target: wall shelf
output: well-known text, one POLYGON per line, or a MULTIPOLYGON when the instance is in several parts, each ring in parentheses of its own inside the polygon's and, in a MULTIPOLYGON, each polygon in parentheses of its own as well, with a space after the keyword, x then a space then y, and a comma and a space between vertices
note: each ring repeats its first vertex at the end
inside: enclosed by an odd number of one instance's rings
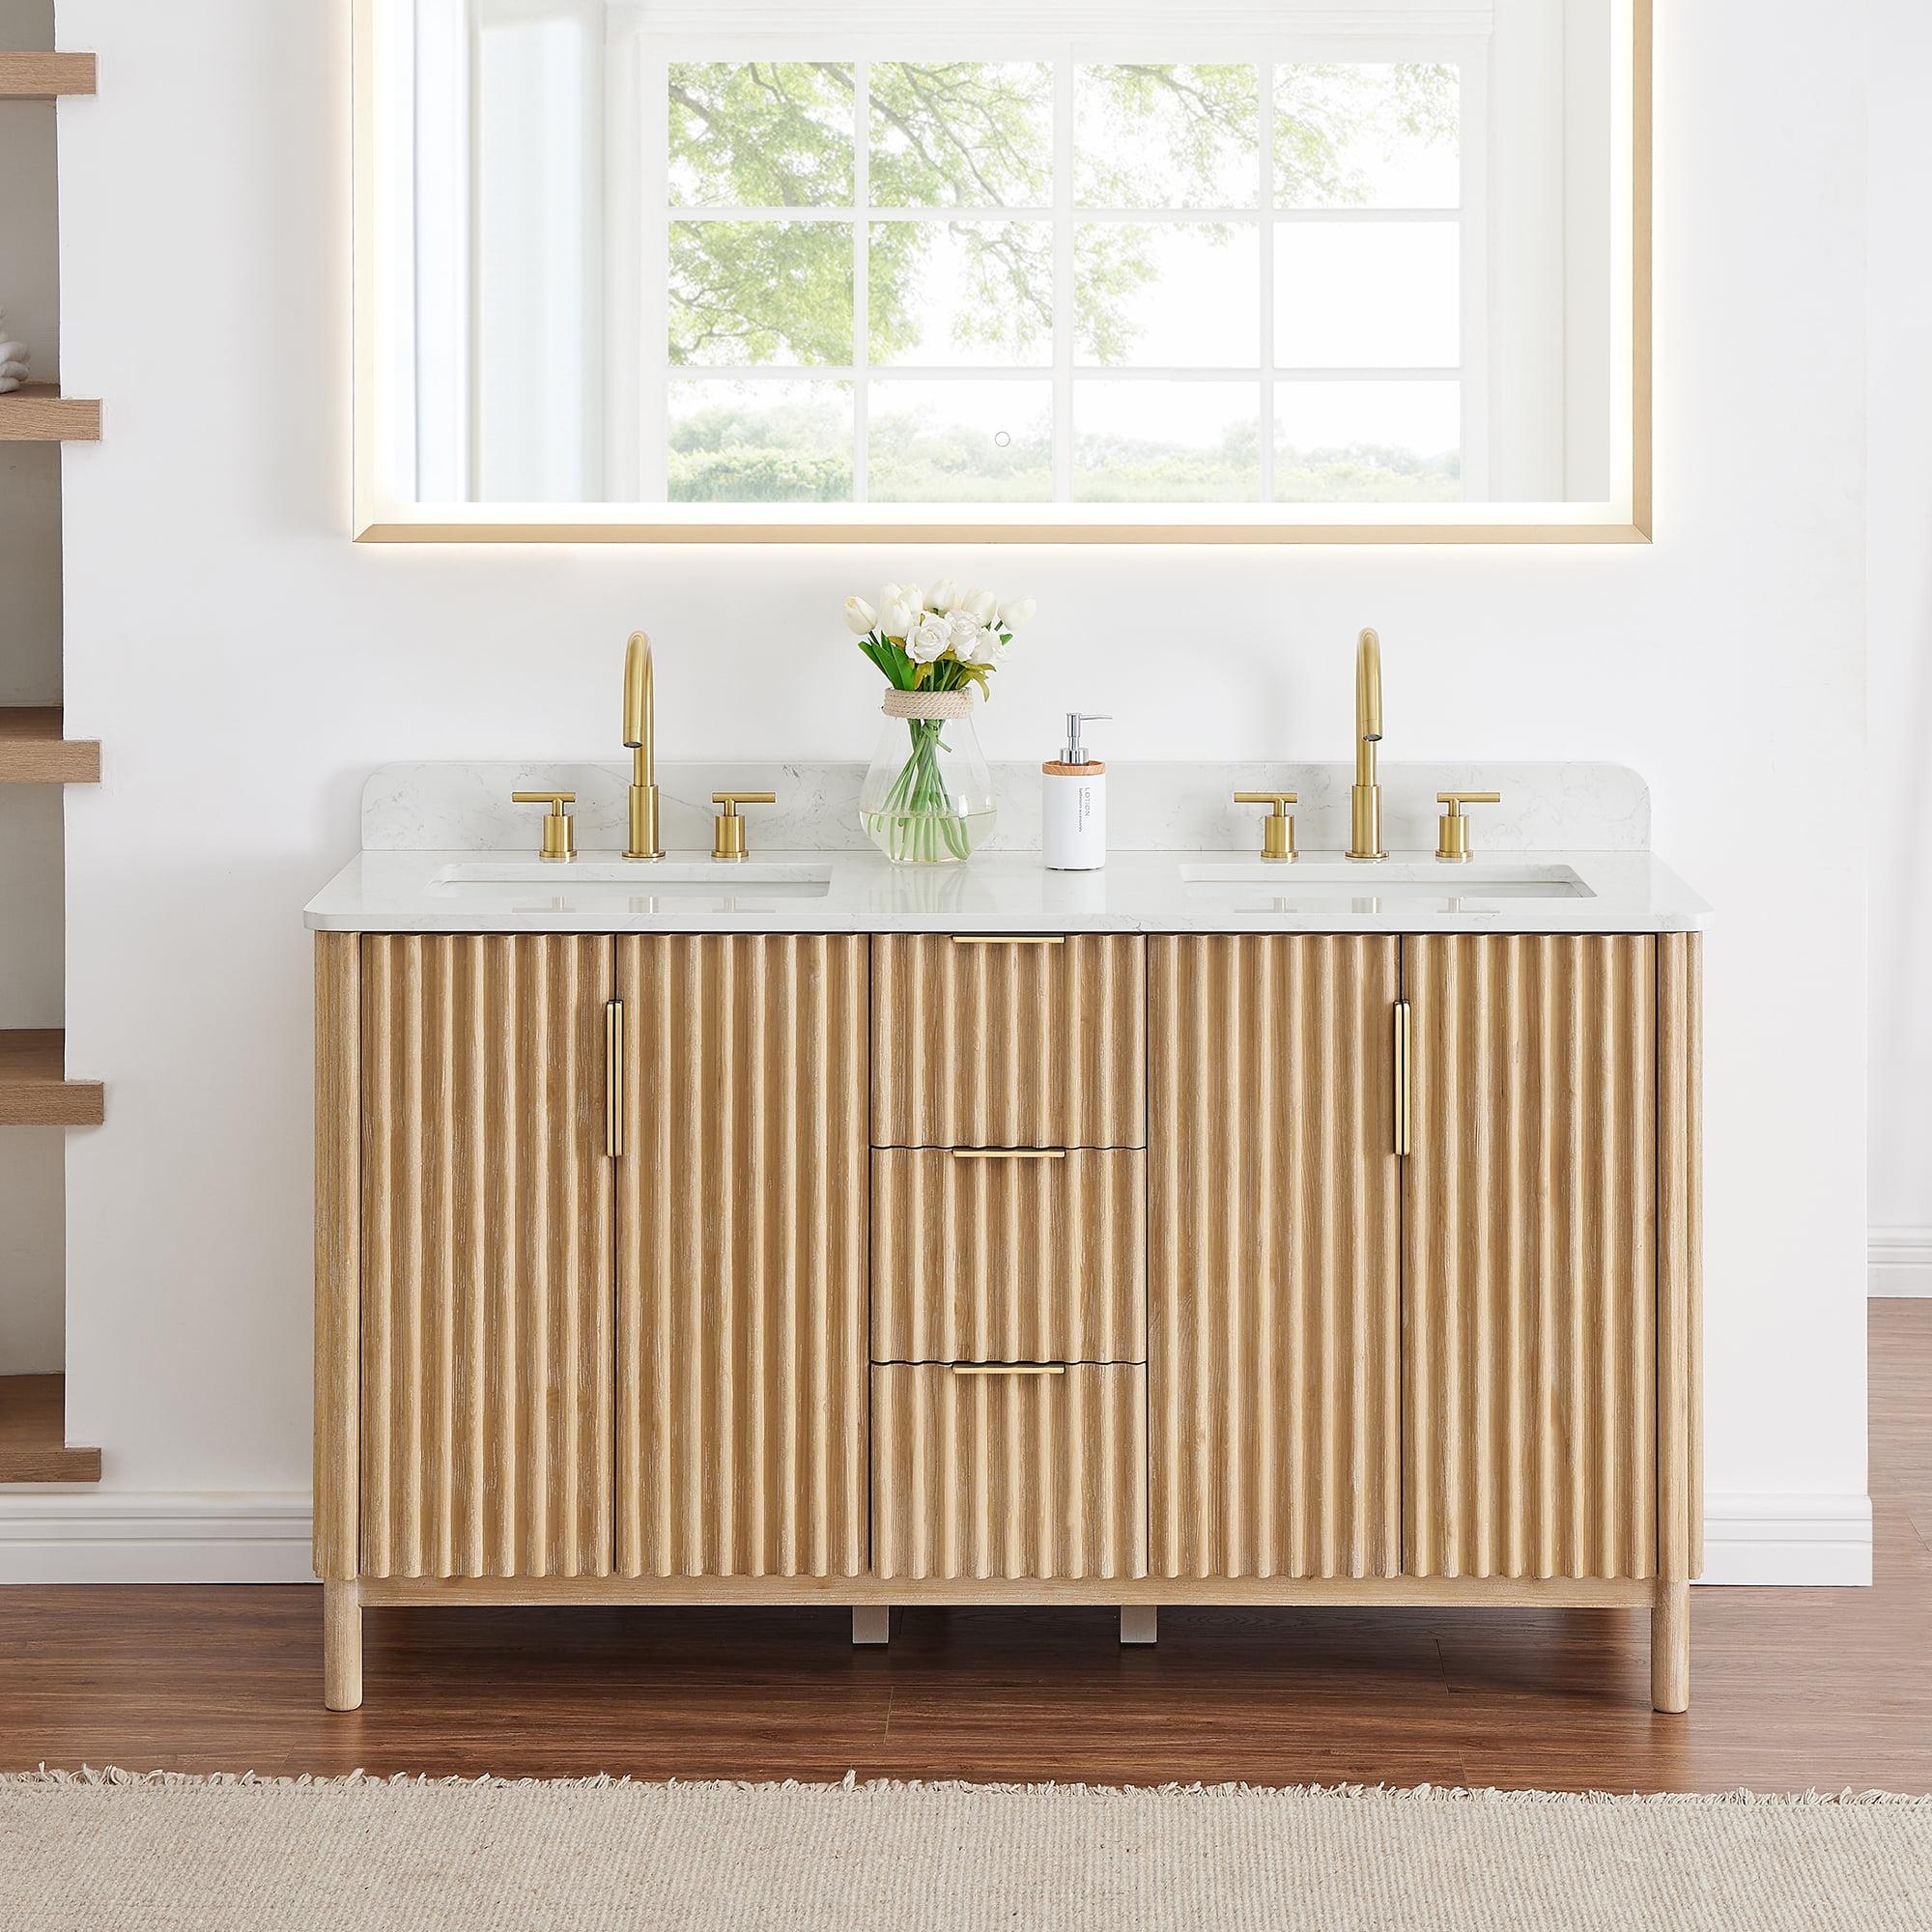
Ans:
POLYGON ((0 1377, 0 1483, 89 1483, 100 1481, 100 1449, 67 1445, 65 1437, 65 1378, 58 1375, 0 1377))
POLYGON ((68 442, 99 440, 101 431, 101 406, 99 400, 65 397, 54 384, 32 383, 0 397, 0 442, 68 442))
POLYGON ((97 84, 97 57, 91 53, 38 51, 0 52, 0 99, 49 99, 64 96, 94 95, 97 84))
POLYGON ((63 717, 60 707, 0 707, 0 784, 71 784, 99 782, 100 775, 100 749, 98 741, 67 739, 64 735, 63 717))
POLYGON ((60 1030, 0 1031, 0 1126, 94 1126, 104 1122, 104 1093, 100 1082, 70 1079, 65 1074, 65 1036, 60 1030))

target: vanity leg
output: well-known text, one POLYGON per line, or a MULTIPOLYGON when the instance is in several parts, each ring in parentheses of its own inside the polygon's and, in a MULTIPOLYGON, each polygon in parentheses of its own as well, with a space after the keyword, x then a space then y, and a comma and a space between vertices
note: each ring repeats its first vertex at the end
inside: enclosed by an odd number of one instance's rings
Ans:
POLYGON ((1157 1641, 1158 1609, 1157 1605, 1137 1604, 1120 1606, 1120 1641, 1122 1645, 1154 1645, 1157 1641))
POLYGON ((351 1579, 324 1581, 324 1665, 326 1709, 341 1712, 358 1710, 363 1700, 362 1674, 362 1610, 358 1581, 351 1579))
POLYGON ((1690 1662, 1690 1584, 1685 1580, 1661 1579, 1657 1582, 1651 1614, 1650 1657, 1653 1707, 1660 1713, 1683 1713, 1689 1709, 1690 1662))
POLYGON ((886 1605, 854 1605, 852 1612, 852 1641, 854 1645, 885 1645, 890 1642, 893 1608, 886 1605))

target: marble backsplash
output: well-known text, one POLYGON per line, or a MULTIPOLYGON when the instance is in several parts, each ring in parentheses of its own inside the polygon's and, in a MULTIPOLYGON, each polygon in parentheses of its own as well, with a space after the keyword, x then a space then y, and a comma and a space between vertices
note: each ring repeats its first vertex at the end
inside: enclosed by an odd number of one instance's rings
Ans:
MULTIPOLYGON (((1477 851, 1644 851, 1650 844, 1650 798, 1645 782, 1627 767, 1594 763, 1382 763, 1384 841, 1394 851, 1435 849, 1440 789, 1500 790, 1500 805, 1471 808, 1477 851)), ((512 805, 512 790, 575 790, 578 845, 583 851, 619 849, 625 840, 627 763, 395 763, 376 769, 363 788, 362 838, 368 851, 535 850, 541 808, 512 805)), ((1346 845, 1351 766, 1339 762, 1113 762, 1109 768, 1109 848, 1116 851, 1259 849, 1261 808, 1234 805, 1235 790, 1295 790, 1297 841, 1304 852, 1338 851, 1346 845)), ((753 850, 842 850, 866 847, 856 810, 864 767, 858 763, 676 762, 659 766, 663 842, 671 851, 709 851, 714 790, 773 790, 777 805, 747 808, 753 850)), ((1027 851, 1040 846, 1041 786, 1038 765, 1014 762, 992 765, 999 821, 982 850, 1027 851)))

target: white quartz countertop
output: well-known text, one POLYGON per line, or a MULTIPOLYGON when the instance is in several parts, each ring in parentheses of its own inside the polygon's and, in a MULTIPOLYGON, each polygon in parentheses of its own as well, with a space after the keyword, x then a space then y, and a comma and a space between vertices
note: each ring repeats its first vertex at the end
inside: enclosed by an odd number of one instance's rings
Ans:
POLYGON ((585 851, 574 862, 543 864, 530 851, 371 849, 351 862, 304 908, 307 925, 322 931, 505 932, 588 931, 686 932, 1661 932, 1701 929, 1710 908, 1667 867, 1644 850, 1480 853, 1469 865, 1441 864, 1429 852, 1398 852, 1382 863, 1351 864, 1334 852, 1310 851, 1289 866, 1228 850, 1120 851, 1098 872, 1048 872, 1035 851, 982 851, 961 866, 896 867, 870 850, 758 851, 744 865, 713 863, 707 852, 674 852, 659 863, 627 863, 613 851, 585 851))

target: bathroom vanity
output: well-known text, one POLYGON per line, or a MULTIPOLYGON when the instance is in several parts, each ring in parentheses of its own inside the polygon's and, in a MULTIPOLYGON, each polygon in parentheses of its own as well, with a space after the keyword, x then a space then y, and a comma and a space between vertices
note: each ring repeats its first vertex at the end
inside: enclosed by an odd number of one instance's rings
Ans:
MULTIPOLYGON (((1151 1640, 1157 1605, 1631 1605, 1651 1611, 1654 1703, 1682 1711, 1689 1697, 1688 1585, 1700 1567, 1698 1084, 1700 903, 1643 848, 1515 851, 1450 867, 1413 849, 1370 868, 1317 854, 1273 867, 1236 845, 1258 828, 1226 802, 1243 772, 1215 767, 1191 844, 1116 853, 1101 874, 1049 875, 1031 852, 991 850, 941 874, 895 869, 867 850, 790 849, 725 866, 697 859, 699 799, 739 767, 666 778, 667 861, 539 861, 497 803, 531 771, 408 767, 371 781, 372 811, 401 836, 356 859, 309 908, 317 957, 317 1570, 325 1582, 328 1705, 359 1703, 361 1608, 412 1605, 850 1605, 856 1640, 886 1641, 894 1605, 1119 1605, 1123 1640, 1151 1640)), ((621 826, 622 773, 547 768, 541 776, 621 826)), ((1335 810, 1340 781, 1304 770, 1305 813, 1335 810)), ((765 767, 781 799, 837 782, 765 767)))

